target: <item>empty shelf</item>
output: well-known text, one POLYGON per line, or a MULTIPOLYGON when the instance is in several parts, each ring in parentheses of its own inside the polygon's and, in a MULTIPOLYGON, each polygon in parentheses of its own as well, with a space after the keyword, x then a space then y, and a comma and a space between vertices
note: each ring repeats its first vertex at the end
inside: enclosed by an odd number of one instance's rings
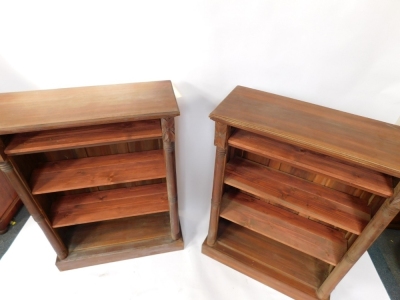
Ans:
POLYGON ((69 195, 62 196, 53 203, 52 208, 52 227, 59 227, 101 221, 121 218, 163 212, 169 211, 166 184, 157 184, 147 185, 129 188, 117 189, 89 193, 69 195))
POLYGON ((296 299, 318 299, 316 295, 316 290, 329 274, 329 265, 319 260, 273 240, 228 221, 220 220, 219 227, 219 234, 216 242, 212 247, 203 242, 202 252, 207 255, 227 265, 232 268, 249 276, 287 295, 296 299))
POLYGON ((14 155, 68 149, 97 146, 115 143, 127 142, 158 138, 162 137, 160 120, 149 120, 147 121, 142 121, 118 123, 92 126, 60 129, 36 132, 20 133, 15 135, 5 150, 5 154, 14 155))
POLYGON ((237 191, 233 191, 228 193, 224 194, 221 206, 221 211, 220 216, 235 223, 305 253, 324 261, 330 264, 335 265, 340 261, 347 250, 347 241, 344 236, 344 233, 280 208, 237 191))
POLYGON ((353 233, 360 234, 370 219, 370 208, 360 202, 358 198, 349 195, 290 175, 246 160, 241 158, 234 158, 226 165, 225 183, 247 192, 255 196, 278 204, 306 215, 353 233))
POLYGON ((237 130, 228 140, 229 145, 240 149, 266 157, 282 162, 287 163, 295 167, 330 177, 336 180, 357 188, 385 197, 389 197, 393 194, 392 181, 391 177, 387 175, 359 166, 350 165, 333 158, 323 155, 314 153, 289 144, 283 143, 266 137, 242 130, 237 130))
POLYGON ((163 154, 163 150, 155 150, 141 152, 75 159, 58 161, 46 163, 42 166, 34 170, 31 179, 32 194, 39 194, 83 188, 110 185, 120 183, 131 182, 161 178, 165 178, 166 174, 165 163, 163 154))
POLYGON ((68 257, 62 260, 57 259, 56 265, 61 271, 120 260, 156 254, 183 249, 183 243, 182 239, 174 240, 171 237, 169 215, 168 213, 155 214, 87 224, 73 226, 67 233, 64 239, 69 251, 68 257))

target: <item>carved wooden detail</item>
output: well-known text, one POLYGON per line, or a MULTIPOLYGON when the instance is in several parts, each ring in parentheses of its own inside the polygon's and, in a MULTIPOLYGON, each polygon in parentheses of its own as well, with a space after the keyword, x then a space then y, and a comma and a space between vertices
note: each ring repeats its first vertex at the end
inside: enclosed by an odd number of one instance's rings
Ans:
POLYGON ((228 146, 226 144, 228 136, 229 128, 227 125, 219 122, 215 122, 215 130, 214 145, 220 148, 224 149, 228 146))
POLYGON ((175 142, 175 131, 174 118, 164 118, 162 119, 161 120, 162 131, 163 137, 163 141, 166 142, 175 142))

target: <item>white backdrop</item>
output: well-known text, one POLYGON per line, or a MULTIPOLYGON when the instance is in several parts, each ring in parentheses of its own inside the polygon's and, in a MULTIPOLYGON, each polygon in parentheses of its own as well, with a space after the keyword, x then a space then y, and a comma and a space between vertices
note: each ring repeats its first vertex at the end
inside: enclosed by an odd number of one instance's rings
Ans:
MULTIPOLYGON (((234 273, 216 262, 200 257, 200 245, 207 233, 214 160, 213 123, 207 116, 237 84, 303 100, 394 124, 400 115, 400 2, 396 0, 366 1, 242 1, 238 0, 146 1, 10 1, 0 0, 0 92, 160 80, 170 79, 182 96, 178 101, 182 115, 177 118, 177 157, 180 215, 186 248, 181 255, 190 257, 185 263, 202 261, 191 270, 197 280, 212 277, 221 269, 239 280, 250 281, 253 287, 241 290, 244 296, 250 290, 261 289, 259 299, 265 299, 265 287, 234 273), (208 268, 214 268, 210 275, 208 268)), ((198 284, 195 294, 183 292, 184 298, 210 299, 211 292, 203 293, 210 286, 198 284)), ((222 291, 213 285, 212 290, 218 295, 215 299, 233 299, 229 293, 236 290, 222 291)), ((31 224, 33 231, 40 235, 35 224, 31 224)), ((226 286, 236 288, 236 280, 226 286)), ((29 255, 24 247, 20 255, 29 255)), ((171 290, 171 297, 180 294, 171 290)), ((281 299, 279 295, 266 298, 281 299)), ((21 267, 29 270, 30 264, 21 267)), ((160 288, 162 295, 169 295, 160 288)), ((228 283, 220 283, 222 289, 228 283)))

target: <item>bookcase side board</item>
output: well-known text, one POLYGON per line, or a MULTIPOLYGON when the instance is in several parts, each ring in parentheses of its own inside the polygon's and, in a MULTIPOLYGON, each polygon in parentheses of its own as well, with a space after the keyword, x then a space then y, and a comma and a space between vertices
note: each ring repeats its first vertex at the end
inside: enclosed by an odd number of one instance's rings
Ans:
POLYGON ((227 97, 209 116, 216 122, 215 143, 217 149, 208 236, 202 247, 203 253, 295 299, 329 299, 334 288, 398 213, 400 209, 400 157, 397 153, 400 148, 400 127, 277 95, 238 86, 227 97))
POLYGON ((123 84, 10 93, 0 94, 0 109, 2 116, 0 123, 0 167, 36 222, 45 234, 57 254, 56 264, 60 271, 125 259, 183 249, 178 211, 174 144, 175 140, 174 118, 180 114, 170 81, 123 84))

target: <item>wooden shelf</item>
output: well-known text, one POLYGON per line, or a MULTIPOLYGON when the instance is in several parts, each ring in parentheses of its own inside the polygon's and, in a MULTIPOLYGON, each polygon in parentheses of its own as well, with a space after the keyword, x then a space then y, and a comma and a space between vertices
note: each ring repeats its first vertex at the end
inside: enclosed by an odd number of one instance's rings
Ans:
POLYGON ((143 121, 119 123, 100 125, 88 127, 82 127, 33 132, 15 134, 11 141, 4 152, 9 155, 18 155, 39 152, 97 146, 115 143, 129 142, 150 139, 161 138, 162 135, 160 121, 158 120, 143 121))
POLYGON ((106 263, 120 260, 184 249, 182 239, 172 240, 168 213, 155 214, 121 219, 73 226, 67 233, 65 241, 69 251, 68 257, 62 260, 57 259, 56 265, 62 271, 98 264, 106 263))
POLYGON ((241 158, 234 158, 226 165, 226 169, 224 181, 227 184, 247 192, 255 196, 283 206, 332 225, 359 235, 370 219, 370 208, 362 204, 358 198, 313 183, 261 165, 241 158))
POLYGON ((99 186, 103 186, 121 183, 162 178, 166 178, 166 169, 163 150, 148 151, 88 158, 65 160, 47 163, 40 167, 34 170, 31 179, 32 194, 40 194, 99 186))
POLYGON ((296 299, 318 299, 316 295, 316 290, 329 274, 329 265, 319 260, 301 252, 235 224, 227 221, 221 220, 219 223, 219 232, 217 241, 213 246, 209 246, 205 242, 202 247, 202 252, 207 255, 263 283, 296 299))
POLYGON ((155 213, 162 212, 169 212, 166 184, 159 184, 147 185, 129 188, 117 189, 88 193, 62 196, 53 203, 52 208, 52 224, 53 228, 80 224, 108 220, 155 213))
POLYGON ((336 265, 342 258, 347 249, 347 241, 344 236, 344 233, 280 208, 237 191, 232 191, 223 195, 220 216, 235 223, 265 236, 286 245, 326 262, 332 265, 336 265))
POLYGON ((287 163, 298 168, 318 174, 325 175, 336 180, 354 187, 359 188, 384 197, 389 197, 393 194, 392 179, 390 176, 359 166, 350 165, 325 155, 320 155, 292 145, 284 143, 256 134, 242 130, 236 130, 228 140, 228 145, 282 162, 287 163))

